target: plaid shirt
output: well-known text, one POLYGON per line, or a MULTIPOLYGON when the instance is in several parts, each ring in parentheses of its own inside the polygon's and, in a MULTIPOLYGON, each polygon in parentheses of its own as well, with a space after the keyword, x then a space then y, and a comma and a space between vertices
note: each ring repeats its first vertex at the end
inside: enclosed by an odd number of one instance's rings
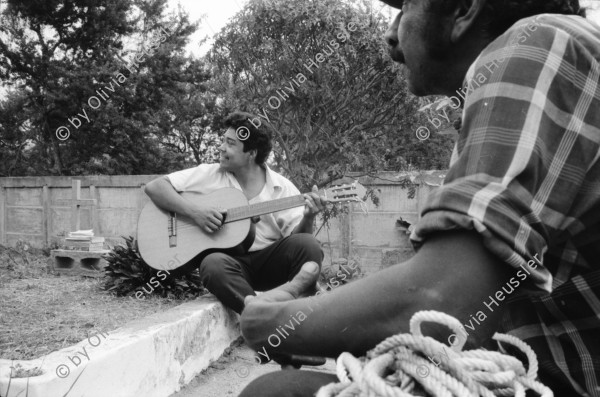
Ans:
POLYGON ((482 235, 485 246, 507 264, 515 268, 513 291, 506 284, 502 301, 492 294, 482 305, 482 312, 501 306, 507 309, 502 322, 503 331, 521 338, 533 348, 539 359, 541 380, 553 390, 556 396, 600 396, 600 37, 600 28, 582 17, 545 14, 521 20, 488 46, 469 69, 463 90, 456 95, 466 97, 462 129, 453 153, 449 170, 443 186, 430 193, 411 238, 418 247, 429 234, 440 230, 473 229, 482 235), (532 260, 536 255, 542 265, 532 260))

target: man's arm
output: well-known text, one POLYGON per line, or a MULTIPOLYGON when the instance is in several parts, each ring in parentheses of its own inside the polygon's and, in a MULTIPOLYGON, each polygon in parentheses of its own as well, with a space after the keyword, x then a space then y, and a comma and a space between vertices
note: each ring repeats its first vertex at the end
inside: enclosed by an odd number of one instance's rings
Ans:
POLYGON ((305 200, 305 206, 304 210, 303 217, 298 225, 292 230, 291 234, 302 233, 307 233, 312 234, 313 232, 314 222, 316 215, 322 211, 325 207, 327 200, 323 197, 318 195, 318 190, 315 184, 312 189, 311 193, 304 194, 305 200))
MULTIPOLYGON (((503 307, 492 305, 493 313, 485 305, 515 271, 492 256, 483 246, 481 237, 474 231, 453 231, 432 235, 418 253, 408 261, 383 270, 363 279, 358 280, 324 295, 282 302, 276 302, 285 298, 283 291, 249 300, 242 314, 241 326, 243 335, 250 346, 259 351, 264 349, 283 353, 335 357, 345 350, 360 356, 390 335, 409 331, 409 320, 415 312, 422 310, 437 310, 454 316, 463 324, 473 323, 475 330, 469 332, 468 342, 479 345, 494 333, 503 307), (284 329, 289 335, 276 350, 268 341, 269 335, 278 335, 276 328, 286 325, 284 329), (470 318, 480 310, 488 317, 478 325, 470 318), (290 329, 295 323, 295 330, 290 329)), ((443 328, 424 327, 425 334, 435 337, 445 342, 450 333, 443 328)), ((279 288, 290 292, 296 297, 305 286, 298 288, 296 280, 279 288)), ((305 278, 304 284, 310 284, 310 275, 300 273, 298 278, 305 278)), ((271 342, 276 343, 276 338, 271 338, 271 342)), ((294 299, 288 294, 287 299, 294 299)))
POLYGON ((292 234, 303 233, 307 233, 312 234, 313 232, 313 228, 315 216, 314 215, 310 216, 304 215, 296 228, 295 227, 291 233, 292 234))
POLYGON ((161 208, 168 211, 172 211, 179 214, 185 215, 189 212, 190 202, 184 199, 174 188, 166 176, 162 176, 154 180, 147 184, 144 190, 145 192, 156 205, 161 208))
POLYGON ((199 225, 202 230, 209 233, 218 230, 222 223, 223 216, 216 208, 197 205, 183 198, 174 188, 167 177, 163 176, 154 180, 147 184, 144 190, 156 206, 168 211, 172 211, 192 219, 199 225))

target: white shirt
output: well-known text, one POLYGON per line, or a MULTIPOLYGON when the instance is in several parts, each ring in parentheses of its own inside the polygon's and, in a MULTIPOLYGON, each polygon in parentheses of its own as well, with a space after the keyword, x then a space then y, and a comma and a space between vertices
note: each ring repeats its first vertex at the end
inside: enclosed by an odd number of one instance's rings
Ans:
MULTIPOLYGON (((219 189, 229 187, 243 191, 234 175, 221 169, 219 164, 202 164, 196 167, 174 172, 167 176, 174 189, 179 192, 195 192, 203 194, 207 194, 219 189)), ((261 216, 261 220, 256 225, 256 234, 254 242, 249 251, 258 251, 283 238, 289 236, 302 219, 305 207, 302 206, 261 216)), ((298 190, 288 179, 273 171, 265 164, 266 174, 266 182, 262 191, 254 199, 249 200, 249 204, 253 204, 301 194, 298 190)))

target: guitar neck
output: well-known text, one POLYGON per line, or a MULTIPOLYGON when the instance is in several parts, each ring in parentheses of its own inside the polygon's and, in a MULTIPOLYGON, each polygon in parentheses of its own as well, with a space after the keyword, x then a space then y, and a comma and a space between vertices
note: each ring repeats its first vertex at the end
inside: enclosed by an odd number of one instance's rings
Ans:
POLYGON ((298 195, 249 205, 240 207, 228 208, 225 223, 233 222, 280 211, 304 205, 305 200, 303 195, 298 195))

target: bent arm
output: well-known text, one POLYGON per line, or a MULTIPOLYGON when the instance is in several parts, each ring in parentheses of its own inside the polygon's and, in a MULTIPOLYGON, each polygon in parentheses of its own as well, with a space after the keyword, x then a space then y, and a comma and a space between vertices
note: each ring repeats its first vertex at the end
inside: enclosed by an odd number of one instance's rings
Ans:
POLYGON ((144 190, 147 195, 148 195, 155 205, 167 211, 172 211, 178 214, 189 216, 189 213, 191 209, 190 202, 184 199, 174 188, 167 177, 163 176, 156 179, 147 184, 144 190))
POLYGON ((303 233, 307 233, 312 234, 313 232, 313 228, 315 216, 308 216, 304 215, 301 220, 299 224, 295 227, 291 233, 292 234, 303 233))
MULTIPOLYGON (((485 305, 511 274, 512 270, 491 255, 483 246, 481 237, 474 231, 454 231, 433 234, 418 253, 408 261, 391 267, 320 296, 267 304, 262 309, 277 314, 269 321, 264 322, 264 317, 260 316, 261 308, 246 310, 242 313, 242 331, 249 345, 257 350, 265 349, 282 353, 335 357, 345 350, 360 356, 387 337, 402 332, 408 332, 410 319, 415 312, 422 310, 437 310, 454 316, 464 325, 481 309, 488 317, 470 333, 468 342, 479 345, 495 332, 502 310, 502 303, 491 312, 485 305), (292 332, 287 326, 288 335, 276 350, 268 342, 269 335, 277 335, 276 329, 290 323, 299 323, 292 332)), ((424 333, 445 342, 450 333, 444 328, 424 327, 424 333)))
POLYGON ((316 184, 310 193, 305 194, 305 207, 302 218, 300 222, 294 229, 290 234, 303 233, 307 233, 312 234, 316 215, 322 211, 327 203, 326 198, 318 195, 316 184))

